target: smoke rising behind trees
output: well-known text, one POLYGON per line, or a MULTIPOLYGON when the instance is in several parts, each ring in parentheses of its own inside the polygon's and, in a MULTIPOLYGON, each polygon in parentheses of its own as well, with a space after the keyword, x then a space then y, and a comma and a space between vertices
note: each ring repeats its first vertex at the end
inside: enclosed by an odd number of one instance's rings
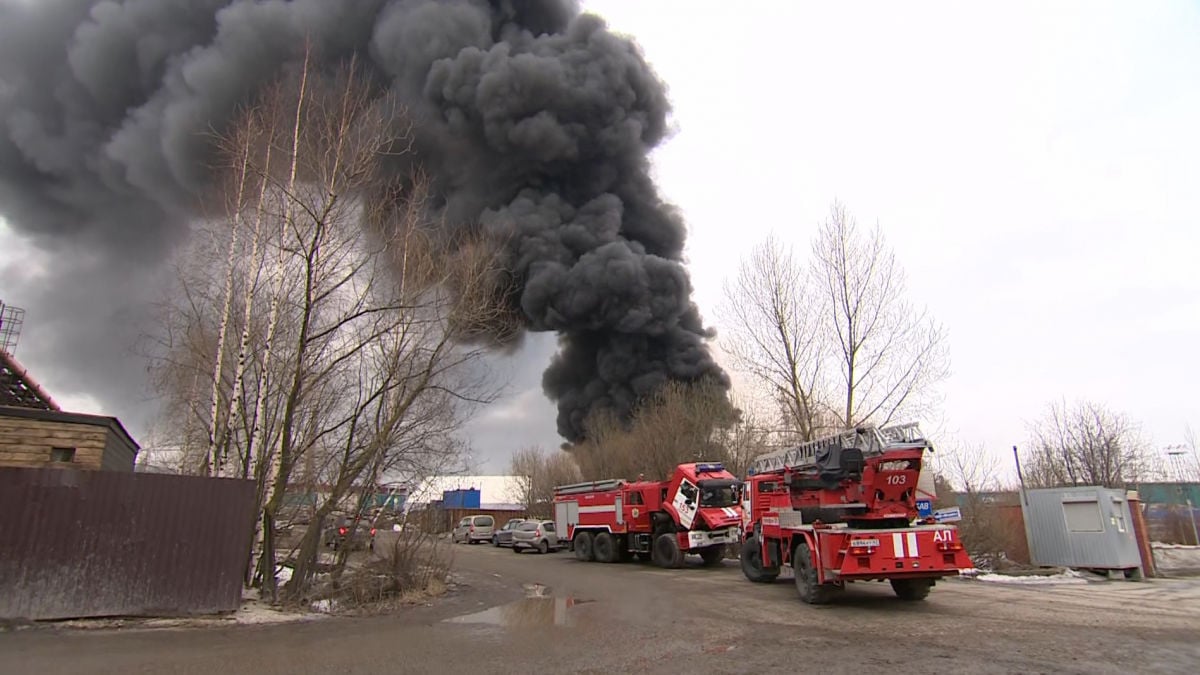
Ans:
MULTIPOLYGON (((708 351, 709 330, 703 325, 682 260, 685 227, 676 209, 662 201, 649 175, 648 153, 667 136, 669 107, 664 87, 629 39, 615 35, 571 2, 480 2, 275 0, 266 2, 195 0, 100 2, 62 0, 31 3, 0 0, 0 215, 54 256, 55 274, 25 295, 55 338, 35 347, 74 372, 80 387, 106 399, 127 399, 140 387, 142 374, 128 355, 165 260, 186 236, 212 175, 212 140, 262 85, 297 65, 307 47, 326 71, 355 56, 375 81, 407 106, 417 121, 413 159, 430 173, 434 209, 449 238, 464 229, 484 233, 503 250, 510 279, 499 285, 507 315, 479 328, 479 337, 503 348, 520 342, 510 326, 558 333, 561 348, 543 377, 543 389, 558 404, 558 430, 567 440, 582 440, 590 413, 608 409, 623 417, 666 382, 711 380, 724 389, 729 382, 708 351)), ((411 170, 407 159, 398 159, 391 170, 411 170)))

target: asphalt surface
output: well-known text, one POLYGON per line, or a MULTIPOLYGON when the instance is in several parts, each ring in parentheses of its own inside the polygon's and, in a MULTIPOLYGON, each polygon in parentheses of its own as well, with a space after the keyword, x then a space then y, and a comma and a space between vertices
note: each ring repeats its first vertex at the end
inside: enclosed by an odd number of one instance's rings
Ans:
POLYGON ((460 585, 438 602, 388 616, 349 619, 337 618, 293 624, 182 629, 86 630, 40 627, 0 633, 0 673, 525 673, 630 673, 660 670, 706 673, 842 672, 933 673, 1200 673, 1200 579, 1097 583, 1069 586, 1009 586, 966 580, 942 581, 924 603, 904 603, 895 598, 886 584, 854 584, 833 606, 815 607, 799 603, 789 578, 770 585, 749 584, 731 560, 723 568, 663 570, 642 564, 577 563, 569 553, 513 555, 508 549, 461 545, 454 548, 460 585))

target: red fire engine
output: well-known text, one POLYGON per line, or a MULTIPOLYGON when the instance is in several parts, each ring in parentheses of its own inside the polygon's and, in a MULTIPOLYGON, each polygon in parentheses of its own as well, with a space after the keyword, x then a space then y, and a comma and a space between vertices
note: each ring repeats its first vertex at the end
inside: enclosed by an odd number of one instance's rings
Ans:
POLYGON ((614 479, 560 486, 555 489, 555 518, 557 531, 568 539, 577 558, 582 561, 614 562, 648 558, 661 567, 673 568, 682 566, 686 552, 699 554, 707 565, 719 564, 726 545, 739 543, 742 512, 738 499, 740 481, 718 463, 679 464, 669 481, 629 481, 614 479))
POLYGON ((792 567, 801 600, 813 604, 829 603, 846 582, 888 579, 896 595, 905 600, 923 600, 937 580, 973 566, 959 540, 955 526, 936 523, 932 517, 919 520, 916 494, 924 453, 933 450, 915 423, 883 428, 863 427, 762 456, 753 462, 742 492, 745 525, 740 564, 746 577, 755 582, 774 582, 784 564, 792 567))

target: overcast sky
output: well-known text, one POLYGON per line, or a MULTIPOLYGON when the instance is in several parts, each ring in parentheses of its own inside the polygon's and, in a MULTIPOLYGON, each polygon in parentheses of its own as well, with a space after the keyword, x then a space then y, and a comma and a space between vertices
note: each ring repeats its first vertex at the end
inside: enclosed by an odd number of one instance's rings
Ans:
MULTIPOLYGON (((863 223, 880 223, 908 274, 910 300, 927 307, 949 330, 953 374, 944 387, 946 428, 1000 456, 1024 441, 1026 426, 1051 400, 1087 397, 1140 420, 1157 447, 1181 442, 1186 424, 1200 430, 1200 355, 1200 275, 1195 262, 1200 246, 1200 11, 1196 3, 896 3, 744 3, 586 1, 618 31, 634 36, 669 89, 677 134, 654 154, 657 178, 664 195, 683 209, 690 228, 688 256, 698 303, 711 324, 726 280, 753 245, 772 232, 804 249, 835 198, 863 223)), ((503 471, 510 451, 527 442, 555 446, 554 407, 542 396, 538 382, 554 337, 536 335, 523 355, 498 365, 512 376, 511 395, 479 415, 470 427, 480 471, 503 471)), ((21 286, 52 282, 53 275, 32 276, 54 263, 0 226, 0 299, 21 305, 21 286)), ((115 413, 122 405, 73 390, 51 362, 26 362, 68 407, 115 413)), ((37 339, 37 308, 30 307, 24 339, 37 339)))

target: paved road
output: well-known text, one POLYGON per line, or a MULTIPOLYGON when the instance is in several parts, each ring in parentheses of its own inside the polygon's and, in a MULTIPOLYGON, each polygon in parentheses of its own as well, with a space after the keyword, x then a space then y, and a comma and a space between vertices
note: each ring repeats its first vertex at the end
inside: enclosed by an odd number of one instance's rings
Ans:
POLYGON ((569 554, 520 554, 485 546, 455 548, 464 585, 440 603, 385 617, 328 620, 284 625, 175 630, 82 631, 42 628, 0 634, 0 673, 361 673, 643 672, 651 669, 703 673, 837 672, 940 673, 1194 673, 1200 671, 1200 579, 1045 587, 1012 587, 965 581, 941 582, 925 603, 909 604, 895 600, 886 584, 856 584, 834 606, 813 607, 800 604, 788 579, 766 586, 746 582, 732 562, 720 569, 662 570, 639 564, 609 565, 577 563, 569 554))

